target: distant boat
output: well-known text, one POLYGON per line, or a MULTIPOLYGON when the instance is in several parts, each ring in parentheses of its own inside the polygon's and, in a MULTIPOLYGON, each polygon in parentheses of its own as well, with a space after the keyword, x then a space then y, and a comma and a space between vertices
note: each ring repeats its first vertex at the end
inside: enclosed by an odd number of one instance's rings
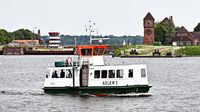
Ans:
POLYGON ((43 89, 45 93, 57 93, 80 94, 90 94, 98 96, 106 96, 111 94, 115 94, 138 93, 147 93, 151 87, 148 84, 147 72, 146 65, 126 65, 108 66, 104 64, 103 58, 105 51, 108 46, 104 45, 79 45, 75 47, 79 56, 77 61, 73 61, 71 57, 66 61, 59 62, 55 62, 55 67, 49 69, 50 73, 46 75, 43 89))

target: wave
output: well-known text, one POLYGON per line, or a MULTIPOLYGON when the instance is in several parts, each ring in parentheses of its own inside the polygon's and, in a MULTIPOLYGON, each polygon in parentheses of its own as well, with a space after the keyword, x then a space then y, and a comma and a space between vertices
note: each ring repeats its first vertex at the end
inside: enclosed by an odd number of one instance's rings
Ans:
POLYGON ((92 97, 149 97, 153 95, 149 93, 128 93, 126 94, 82 94, 79 96, 92 97))
POLYGON ((0 95, 31 95, 38 96, 46 94, 42 91, 36 90, 0 90, 0 95))
MULTIPOLYGON (((89 97, 148 97, 153 96, 149 93, 129 93, 127 94, 104 94, 98 95, 100 94, 96 95, 98 94, 80 94, 82 95, 78 94, 71 94, 73 96, 89 97)), ((45 95, 44 91, 42 90, 0 90, 0 95, 29 95, 38 96, 45 95)), ((70 94, 52 94, 54 96, 63 96, 68 95, 70 94)), ((51 94, 47 94, 50 95, 51 95, 51 94)))
POLYGON ((153 95, 149 93, 129 93, 127 94, 112 94, 109 96, 116 97, 149 97, 153 95))

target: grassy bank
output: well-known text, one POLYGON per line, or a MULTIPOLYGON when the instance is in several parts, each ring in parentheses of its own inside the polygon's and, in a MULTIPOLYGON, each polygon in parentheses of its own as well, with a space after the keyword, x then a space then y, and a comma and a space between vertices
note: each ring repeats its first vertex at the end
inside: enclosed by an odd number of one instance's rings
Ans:
POLYGON ((155 50, 159 50, 159 52, 160 52, 162 56, 164 56, 168 53, 170 52, 172 53, 176 53, 176 50, 179 49, 180 49, 180 47, 172 46, 161 46, 145 45, 125 45, 127 46, 122 46, 116 49, 115 50, 114 55, 117 56, 128 56, 135 55, 137 54, 133 54, 129 53, 133 50, 136 50, 138 52, 137 56, 152 56, 152 54, 155 50))
POLYGON ((176 52, 183 55, 184 56, 200 56, 200 46, 188 46, 177 50, 176 52))
POLYGON ((3 50, 4 45, 0 45, 0 51, 3 50))

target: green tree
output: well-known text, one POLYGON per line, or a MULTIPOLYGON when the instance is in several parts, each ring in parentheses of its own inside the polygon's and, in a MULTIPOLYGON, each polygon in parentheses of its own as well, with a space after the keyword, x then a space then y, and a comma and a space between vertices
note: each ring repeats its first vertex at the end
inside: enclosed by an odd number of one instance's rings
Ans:
POLYGON ((36 37, 36 34, 33 34, 30 30, 26 29, 20 29, 18 30, 13 32, 12 34, 16 40, 22 39, 20 40, 30 39, 34 39, 32 38, 36 37))
POLYGON ((163 37, 165 36, 165 31, 162 25, 157 23, 155 25, 155 41, 163 43, 164 41, 163 37))
POLYGON ((10 42, 11 40, 11 38, 10 33, 3 29, 0 29, 0 44, 6 44, 10 42))
POLYGON ((167 18, 162 21, 155 24, 155 40, 157 40, 161 42, 162 44, 167 45, 168 45, 172 43, 172 38, 174 34, 175 30, 175 26, 173 22, 174 21, 167 18))
POLYGON ((175 32, 179 30, 181 28, 178 26, 175 27, 175 32))
POLYGON ((194 28, 194 32, 200 32, 200 23, 198 23, 198 25, 194 28))

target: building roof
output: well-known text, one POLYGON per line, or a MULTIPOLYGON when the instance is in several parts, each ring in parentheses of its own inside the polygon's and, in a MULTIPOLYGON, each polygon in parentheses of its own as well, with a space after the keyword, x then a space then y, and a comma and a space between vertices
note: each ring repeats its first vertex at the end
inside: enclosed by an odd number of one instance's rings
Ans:
POLYGON ((58 32, 47 32, 50 34, 61 34, 58 32))
POLYGON ((173 24, 172 16, 169 16, 172 18, 167 18, 167 17, 160 22, 160 23, 165 24, 173 24))
POLYGON ((14 43, 26 43, 24 44, 32 43, 39 44, 39 40, 13 40, 14 43))
POLYGON ((160 22, 173 22, 173 16, 168 16, 170 17, 166 17, 160 22))
POLYGON ((173 41, 192 41, 192 39, 197 38, 199 38, 200 40, 200 33, 196 32, 188 32, 186 28, 183 26, 175 33, 175 34, 173 38, 173 41), (187 33, 187 35, 186 36, 182 35, 184 36, 177 36, 178 33, 187 33))
POLYGON ((183 26, 176 32, 188 32, 187 29, 183 26))
POLYGON ((145 15, 144 20, 155 20, 149 11, 146 16, 145 15))

